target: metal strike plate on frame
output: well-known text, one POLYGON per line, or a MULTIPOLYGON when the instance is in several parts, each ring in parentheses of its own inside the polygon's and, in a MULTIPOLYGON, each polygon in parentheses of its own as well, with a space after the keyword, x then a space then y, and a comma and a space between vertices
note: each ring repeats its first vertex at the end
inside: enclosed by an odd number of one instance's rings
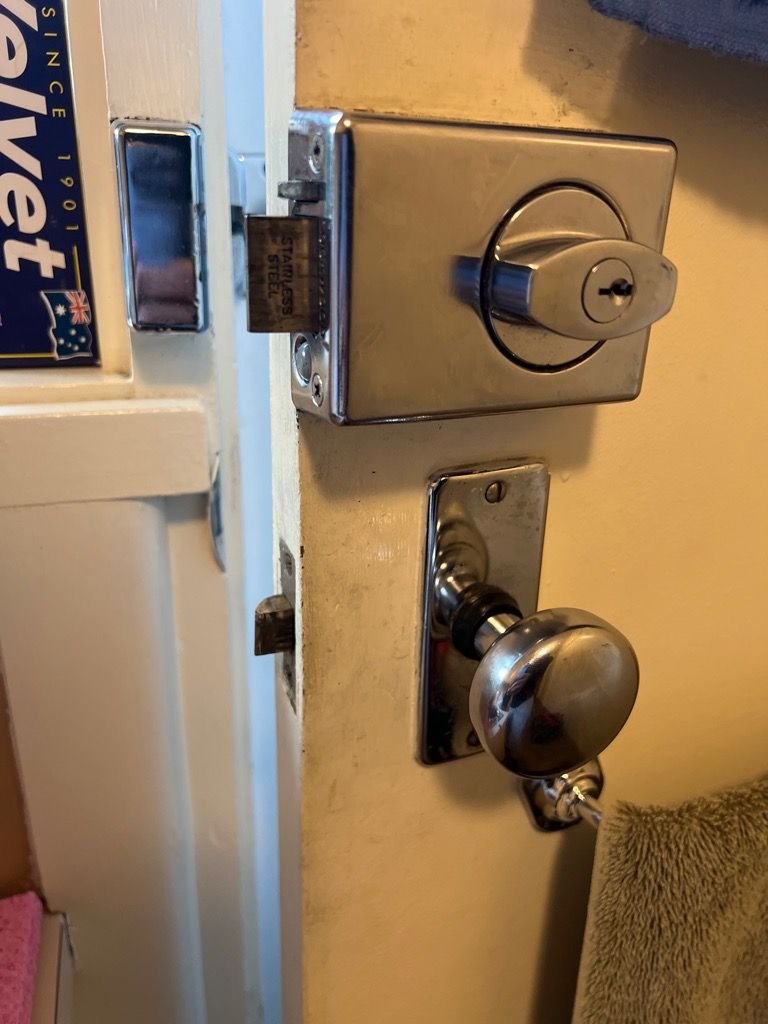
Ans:
POLYGON ((674 146, 667 141, 486 125, 413 120, 364 114, 307 110, 294 112, 289 135, 289 178, 278 190, 291 204, 289 217, 270 217, 249 227, 250 331, 291 331, 292 391, 297 408, 342 424, 442 418, 550 406, 632 399, 640 390, 650 325, 669 311, 675 292, 676 269, 661 253, 676 159, 674 146))
POLYGON ((115 123, 114 130, 123 234, 125 280, 130 325, 137 331, 192 333, 203 331, 207 325, 204 253, 204 231, 201 174, 201 132, 195 125, 131 120, 115 123))

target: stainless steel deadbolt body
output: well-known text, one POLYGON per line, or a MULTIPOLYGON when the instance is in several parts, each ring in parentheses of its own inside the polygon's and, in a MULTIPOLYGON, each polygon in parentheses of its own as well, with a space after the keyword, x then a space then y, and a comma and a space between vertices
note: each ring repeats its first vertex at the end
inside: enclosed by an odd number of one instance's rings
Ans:
POLYGON ((341 424, 472 415, 516 409, 631 399, 640 391, 650 324, 669 311, 675 291, 675 268, 661 253, 675 166, 675 146, 665 141, 475 124, 423 121, 330 111, 297 111, 292 119, 289 147, 290 180, 280 190, 292 200, 291 217, 255 224, 249 256, 252 329, 292 330, 293 396, 298 408, 341 424))

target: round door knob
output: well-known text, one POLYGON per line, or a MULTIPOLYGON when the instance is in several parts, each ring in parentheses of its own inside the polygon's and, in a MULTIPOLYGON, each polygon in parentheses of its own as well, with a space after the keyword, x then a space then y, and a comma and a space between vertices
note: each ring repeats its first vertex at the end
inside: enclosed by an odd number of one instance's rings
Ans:
POLYGON ((455 569, 437 577, 440 605, 455 645, 463 654, 480 660, 469 693, 469 717, 482 745, 505 769, 527 778, 549 778, 572 770, 597 757, 612 742, 629 717, 637 695, 639 678, 637 657, 624 634, 596 615, 575 608, 555 608, 521 617, 513 598, 499 589, 458 574, 455 569))
POLYGON ((473 679, 469 698, 470 718, 483 746, 504 768, 528 778, 552 777, 573 769, 597 757, 614 739, 629 717, 637 695, 639 676, 637 660, 630 642, 619 631, 595 615, 571 607, 541 611, 509 624, 504 621, 480 631, 480 646, 485 649, 473 679))

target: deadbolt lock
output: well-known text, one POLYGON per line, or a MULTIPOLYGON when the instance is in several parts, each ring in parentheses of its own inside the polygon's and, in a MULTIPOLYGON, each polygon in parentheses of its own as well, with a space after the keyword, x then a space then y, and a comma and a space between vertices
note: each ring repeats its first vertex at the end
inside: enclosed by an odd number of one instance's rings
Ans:
POLYGON ((249 330, 291 331, 293 398, 298 408, 338 423, 362 423, 457 416, 537 407, 632 399, 640 390, 650 325, 670 311, 677 277, 673 264, 661 254, 675 165, 675 147, 667 141, 520 129, 505 126, 432 122, 329 111, 296 111, 289 139, 289 179, 279 191, 292 202, 290 217, 248 219, 249 330))

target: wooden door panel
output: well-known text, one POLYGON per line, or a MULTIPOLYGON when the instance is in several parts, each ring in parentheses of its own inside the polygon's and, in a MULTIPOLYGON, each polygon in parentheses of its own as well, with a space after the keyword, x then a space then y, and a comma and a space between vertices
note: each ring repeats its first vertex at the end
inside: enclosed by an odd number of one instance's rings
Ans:
POLYGON ((296 717, 280 696, 284 740, 293 770, 283 775, 284 885, 301 893, 285 904, 284 950, 288 1021, 461 1021, 567 1022, 591 864, 591 840, 583 826, 563 837, 537 835, 521 811, 515 784, 484 757, 427 769, 414 759, 426 480, 433 471, 460 464, 533 456, 544 458, 553 473, 540 602, 586 607, 611 620, 635 642, 641 663, 641 695, 631 721, 604 759, 608 800, 670 801, 765 771, 764 725, 768 709, 760 635, 768 542, 763 523, 768 492, 762 451, 768 438, 766 315, 757 287, 766 239, 764 176, 768 156, 758 68, 670 45, 598 16, 581 0, 482 0, 468 4, 295 0, 295 69, 274 54, 293 50, 293 10, 268 8, 266 46, 271 196, 285 171, 285 128, 293 99, 299 107, 333 107, 670 137, 679 146, 680 158, 666 248, 681 270, 674 313, 654 329, 643 392, 633 404, 540 411, 465 421, 356 428, 335 428, 295 414, 289 399, 289 352, 285 336, 272 340, 277 531, 300 560, 300 698, 296 717), (721 699, 726 679, 737 689, 721 699))

